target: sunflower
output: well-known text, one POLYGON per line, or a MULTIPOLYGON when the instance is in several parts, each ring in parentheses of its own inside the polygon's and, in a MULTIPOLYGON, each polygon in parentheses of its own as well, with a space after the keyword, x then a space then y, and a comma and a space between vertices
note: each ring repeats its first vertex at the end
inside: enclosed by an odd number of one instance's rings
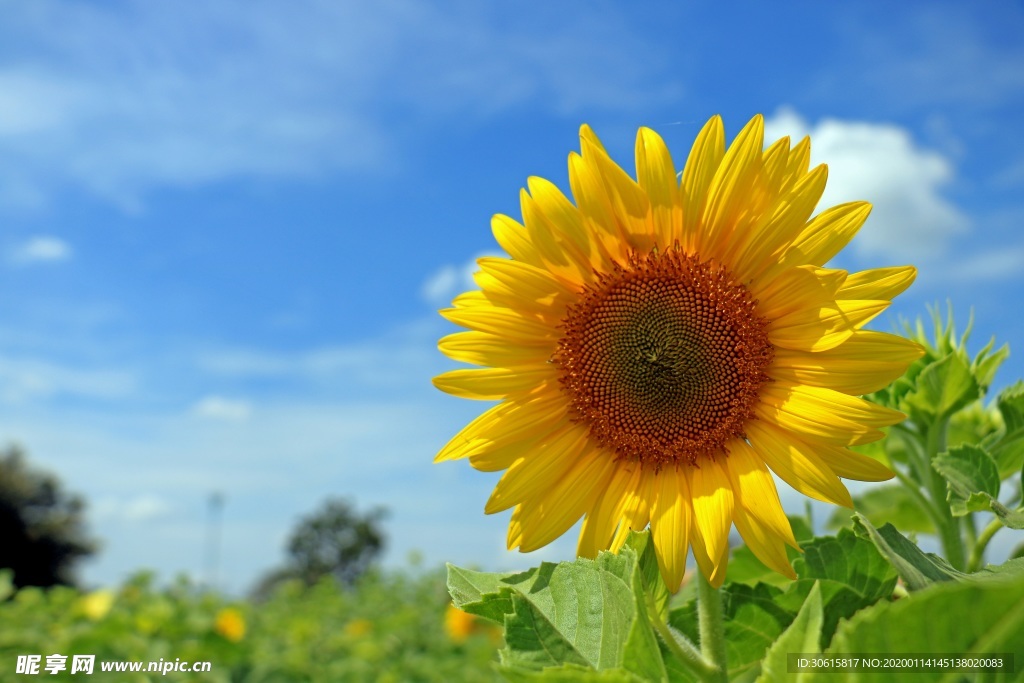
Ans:
POLYGON ((922 352, 915 342, 864 328, 916 277, 912 265, 854 272, 822 267, 853 238, 871 210, 867 202, 844 203, 811 217, 825 187, 827 166, 809 169, 810 142, 782 139, 764 149, 762 115, 753 118, 726 149, 723 122, 716 115, 701 129, 680 175, 662 138, 642 127, 636 139, 636 181, 613 161, 589 126, 580 128, 581 153, 568 156, 572 202, 550 182, 533 176, 521 194, 522 223, 500 214, 492 220, 493 235, 510 258, 481 258, 475 280, 480 289, 461 294, 441 315, 468 330, 444 337, 438 346, 449 358, 484 367, 452 370, 434 378, 435 387, 459 397, 500 401, 461 430, 437 455, 436 462, 466 457, 478 471, 505 471, 484 508, 488 514, 513 508, 507 545, 526 553, 550 543, 583 518, 577 554, 591 558, 603 549, 619 549, 630 531, 650 527, 663 580, 674 590, 681 583, 689 547, 703 575, 716 587, 724 580, 732 525, 755 555, 771 569, 795 578, 785 547, 798 548, 770 472, 810 498, 853 507, 841 478, 880 482, 894 475, 887 467, 848 448, 883 438, 883 429, 906 416, 860 398, 899 377, 922 352))

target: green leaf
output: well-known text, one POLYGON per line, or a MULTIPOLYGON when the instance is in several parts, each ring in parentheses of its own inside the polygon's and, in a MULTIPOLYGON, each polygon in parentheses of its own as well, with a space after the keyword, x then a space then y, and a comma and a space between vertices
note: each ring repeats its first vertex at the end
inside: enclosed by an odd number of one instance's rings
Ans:
MULTIPOLYGON (((789 586, 790 579, 769 568, 758 559, 746 545, 740 545, 733 549, 727 568, 726 580, 730 583, 741 583, 749 585, 754 585, 758 583, 764 583, 780 587, 789 586)), ((787 547, 787 553, 791 553, 791 561, 800 554, 787 547)))
POLYGON ((840 620, 849 617, 857 611, 880 600, 891 596, 896 584, 897 576, 891 565, 870 542, 857 536, 849 529, 843 529, 834 537, 819 537, 800 545, 805 553, 793 563, 799 578, 775 601, 781 606, 796 613, 815 584, 820 584, 823 609, 822 646, 827 644, 840 620))
POLYGON ((937 582, 953 581, 967 575, 954 569, 942 558, 933 554, 925 554, 913 543, 900 534, 890 523, 877 529, 868 521, 856 513, 853 517, 855 531, 861 536, 870 540, 881 554, 891 563, 910 591, 919 590, 937 582))
POLYGON ((937 456, 932 463, 934 469, 946 479, 948 486, 947 498, 953 516, 963 516, 970 513, 989 509, 989 498, 995 499, 998 495, 1001 481, 996 463, 986 451, 976 446, 968 445, 961 445, 937 456))
MULTIPOLYGON (((1012 654, 1017 671, 1024 660, 1024 580, 1001 580, 984 583, 946 583, 935 585, 896 602, 882 602, 859 613, 840 626, 827 654, 869 655, 883 658, 887 655, 960 654, 979 655, 1012 654)), ((854 672, 819 671, 807 672, 804 680, 808 683, 827 683, 850 682, 865 683, 904 680, 938 681, 952 683, 967 680, 964 674, 939 669, 917 675, 874 667, 854 672)))
POLYGON ((686 668, 656 637, 648 607, 658 611, 657 597, 647 600, 648 592, 656 597, 660 579, 653 547, 646 533, 632 534, 619 554, 601 552, 596 560, 583 558, 558 564, 542 563, 540 567, 521 573, 490 574, 448 566, 448 585, 455 605, 468 612, 504 622, 506 647, 501 653, 502 675, 517 680, 535 680, 521 677, 531 675, 555 676, 536 680, 576 680, 578 670, 566 664, 594 672, 610 672, 604 680, 632 680, 628 674, 643 680, 693 681, 686 668), (645 581, 655 582, 645 589, 645 581))
MULTIPOLYGON (((755 666, 763 657, 766 650, 779 636, 792 621, 797 610, 785 608, 776 603, 782 592, 779 588, 760 583, 754 586, 742 584, 727 584, 722 588, 723 608, 725 624, 726 656, 731 680, 755 666)), ((670 624, 694 642, 699 641, 696 601, 692 600, 684 605, 670 611, 670 624)))
MULTIPOLYGON (((899 528, 912 533, 935 533, 934 525, 929 517, 905 486, 901 484, 887 484, 873 487, 854 498, 854 510, 878 527, 889 521, 899 528)), ((837 508, 827 522, 829 528, 836 529, 851 525, 854 511, 846 508, 837 508)))
POLYGON ((933 420, 946 417, 980 397, 980 389, 966 360, 958 353, 952 353, 926 366, 917 377, 915 389, 902 398, 901 407, 907 412, 933 420))
POLYGON ((788 681, 802 681, 804 676, 798 675, 794 678, 787 671, 788 664, 786 656, 790 653, 819 653, 823 621, 823 611, 820 584, 815 582, 796 617, 786 630, 769 648, 762 663, 762 672, 756 683, 782 683, 788 681))
POLYGON ((661 576, 654 544, 650 537, 650 531, 637 532, 631 530, 624 545, 633 549, 637 558, 637 564, 643 592, 652 596, 654 604, 657 609, 657 616, 663 619, 667 616, 667 608, 671 595, 661 576))
POLYGON ((1000 519, 1006 527, 1019 530, 1024 528, 1024 508, 1019 508, 1015 510, 1009 509, 997 500, 990 498, 988 502, 991 509, 1000 519))
POLYGON ((1001 392, 996 403, 1004 424, 1004 428, 996 439, 985 440, 987 445, 997 463, 1001 478, 1006 478, 1019 471, 1024 464, 1024 381, 1019 381, 1001 392))

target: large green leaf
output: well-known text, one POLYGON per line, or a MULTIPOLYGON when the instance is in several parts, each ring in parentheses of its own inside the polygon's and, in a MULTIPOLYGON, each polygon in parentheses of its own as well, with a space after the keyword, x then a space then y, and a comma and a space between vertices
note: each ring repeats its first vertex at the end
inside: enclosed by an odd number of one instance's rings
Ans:
POLYGON ((627 548, 621 556, 603 552, 597 561, 582 559, 558 564, 544 563, 538 568, 521 574, 500 574, 488 576, 449 566, 449 587, 456 605, 468 612, 490 617, 500 610, 504 615, 507 648, 502 652, 503 663, 508 666, 535 670, 570 663, 588 666, 598 670, 615 668, 621 666, 626 643, 638 617, 631 581, 636 568, 635 554, 627 548))
POLYGON ((934 533, 935 527, 929 516, 903 484, 888 484, 874 487, 854 497, 854 510, 840 507, 835 510, 827 523, 828 528, 836 529, 853 524, 851 518, 855 511, 877 526, 890 522, 899 528, 911 533, 934 533))
POLYGON ((913 543, 897 531, 891 524, 886 524, 878 530, 868 521, 856 513, 853 517, 855 531, 864 538, 870 540, 881 554, 889 561, 911 591, 919 590, 937 582, 953 581, 966 575, 954 569, 942 558, 933 554, 925 554, 913 543))
POLYGON ((1005 478, 1019 471, 1024 464, 1024 381, 1019 381, 1001 392, 996 402, 1005 427, 996 438, 987 439, 985 443, 996 460, 1001 477, 1005 478))
POLYGON ((897 581, 896 573, 871 542, 859 537, 849 529, 843 529, 834 537, 818 537, 801 545, 805 553, 793 563, 798 577, 775 602, 796 614, 815 584, 820 586, 823 607, 822 646, 827 644, 840 620, 871 604, 891 596, 897 581))
POLYGON ((960 353, 951 353, 925 367, 917 377, 915 389, 903 397, 901 406, 906 412, 932 420, 946 417, 980 397, 980 389, 966 360, 960 353))
POLYGON ((798 674, 795 678, 787 672, 789 653, 819 653, 823 621, 823 611, 820 584, 816 581, 796 617, 787 629, 769 648, 761 665, 761 673, 756 683, 785 683, 791 681, 801 683, 804 675, 798 674))
POLYGON ((937 456, 932 463, 934 469, 946 479, 948 486, 947 498, 953 516, 963 516, 969 513, 990 509, 990 499, 997 499, 1001 480, 996 463, 984 449, 971 445, 961 445, 937 456))
MULTIPOLYGON (((954 654, 981 655, 1009 654, 1013 656, 1013 665, 1019 671, 1024 658, 1024 580, 1017 578, 1013 580, 1002 579, 985 582, 962 582, 937 584, 902 600, 881 603, 862 611, 840 626, 826 654, 862 656, 884 659, 888 655, 919 657, 931 654, 938 656, 954 654)), ((854 671, 814 671, 806 674, 806 683, 864 683, 906 680, 951 683, 967 680, 965 674, 952 672, 947 668, 937 668, 916 674, 902 670, 873 666, 854 671)), ((988 680, 1020 680, 1005 674, 988 680)))
POLYGON ((579 680, 580 671, 600 672, 602 681, 632 680, 631 676, 644 680, 683 682, 695 680, 656 635, 652 622, 667 602, 667 593, 661 586, 653 547, 646 533, 631 535, 625 547, 617 554, 602 552, 595 561, 583 558, 558 564, 544 563, 529 572, 498 574, 471 571, 449 565, 448 587, 457 608, 504 623, 506 648, 501 651, 502 673, 511 680, 579 680))

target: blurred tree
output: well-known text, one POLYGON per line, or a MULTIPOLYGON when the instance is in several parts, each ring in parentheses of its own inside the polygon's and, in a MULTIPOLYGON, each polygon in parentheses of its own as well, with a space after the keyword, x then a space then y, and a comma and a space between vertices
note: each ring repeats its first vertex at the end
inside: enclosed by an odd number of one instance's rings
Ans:
POLYGON ((301 520, 290 536, 287 547, 289 559, 285 567, 268 573, 258 584, 253 592, 256 597, 267 597, 278 583, 295 578, 308 586, 314 585, 324 577, 331 576, 344 585, 351 585, 370 568, 384 550, 385 537, 380 524, 387 514, 385 509, 376 507, 364 514, 359 514, 348 500, 334 498, 326 501, 317 511, 301 520))
POLYGON ((64 491, 58 478, 51 473, 31 469, 27 464, 23 450, 15 445, 0 453, 0 568, 12 569, 14 586, 52 586, 57 584, 74 585, 74 565, 81 559, 94 553, 97 547, 96 541, 87 537, 83 517, 85 505, 81 497, 64 491))

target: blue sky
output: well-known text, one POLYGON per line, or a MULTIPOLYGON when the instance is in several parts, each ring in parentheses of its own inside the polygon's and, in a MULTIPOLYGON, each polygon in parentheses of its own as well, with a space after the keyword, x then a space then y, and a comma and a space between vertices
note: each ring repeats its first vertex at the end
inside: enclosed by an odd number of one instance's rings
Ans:
POLYGON ((445 396, 431 388, 429 377, 451 366, 435 349, 436 338, 452 330, 435 312, 467 285, 473 258, 497 250, 488 228, 493 213, 518 214, 518 193, 529 175, 543 175, 567 189, 566 155, 578 146, 578 126, 587 121, 628 170, 638 125, 660 131, 680 165, 704 120, 720 112, 730 138, 754 113, 764 112, 769 136, 812 134, 814 162, 830 163, 830 185, 821 207, 856 198, 874 202, 875 213, 838 265, 852 269, 914 262, 920 279, 878 325, 922 314, 926 303, 951 301, 962 319, 976 310, 975 349, 993 334, 1017 351, 1000 375, 1000 387, 1023 375, 1024 213, 1024 8, 1005 2, 714 3, 384 2, 0 2, 0 339, 0 441, 16 442, 89 500, 89 524, 105 548, 82 572, 88 584, 114 583, 139 566, 203 576, 206 501, 213 490, 226 495, 220 585, 238 592, 283 558, 283 541, 295 521, 331 494, 389 508, 390 563, 400 565, 414 548, 431 564, 449 561, 509 569, 571 556, 572 538, 526 557, 504 551, 506 516, 485 517, 481 509, 497 476, 475 472, 465 463, 430 464, 435 451, 483 406, 445 396))

